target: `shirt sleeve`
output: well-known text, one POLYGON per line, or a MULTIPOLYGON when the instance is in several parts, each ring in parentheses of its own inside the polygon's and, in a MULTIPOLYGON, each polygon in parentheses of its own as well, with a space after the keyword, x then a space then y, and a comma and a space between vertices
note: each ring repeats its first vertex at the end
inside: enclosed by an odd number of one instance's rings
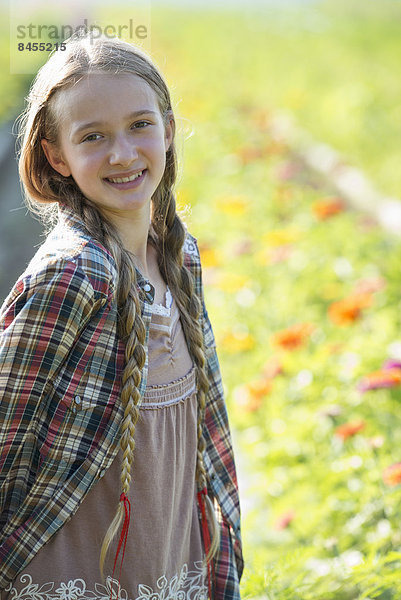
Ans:
POLYGON ((72 260, 63 260, 48 265, 38 273, 19 280, 9 298, 4 304, 0 313, 0 488, 18 452, 18 448, 34 418, 47 384, 55 375, 67 356, 75 340, 90 318, 95 299, 93 287, 82 269, 72 260))
POLYGON ((210 488, 219 506, 222 516, 220 556, 216 566, 216 575, 219 574, 221 580, 225 580, 224 587, 220 582, 218 587, 220 591, 224 588, 227 598, 234 598, 236 592, 231 596, 227 591, 230 584, 236 591, 238 582, 242 575, 243 565, 240 520, 240 507, 237 478, 231 436, 220 367, 217 352, 215 338, 205 302, 200 257, 196 239, 191 236, 191 243, 193 247, 192 256, 194 260, 192 264, 196 282, 196 290, 200 297, 202 307, 201 318, 202 324, 209 385, 206 401, 204 435, 206 443, 205 466, 209 476, 209 482, 210 488))

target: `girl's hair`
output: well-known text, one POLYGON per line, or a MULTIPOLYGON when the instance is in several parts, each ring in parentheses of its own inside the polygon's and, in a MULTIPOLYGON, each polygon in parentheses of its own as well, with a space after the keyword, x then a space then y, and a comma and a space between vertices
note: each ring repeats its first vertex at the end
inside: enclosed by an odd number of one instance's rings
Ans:
MULTIPOLYGON (((19 140, 19 172, 25 193, 25 201, 29 209, 40 216, 49 229, 56 222, 57 204, 61 202, 73 209, 83 222, 89 234, 105 246, 111 253, 118 267, 119 276, 116 288, 117 316, 117 334, 125 345, 125 358, 121 384, 121 397, 124 413, 120 429, 120 444, 122 452, 121 491, 128 495, 135 443, 134 437, 139 411, 141 371, 145 363, 145 327, 141 316, 140 305, 136 283, 135 256, 125 249, 115 227, 80 190, 71 176, 65 177, 56 172, 48 162, 41 145, 41 138, 59 144, 59 124, 62 116, 58 113, 57 98, 62 90, 69 88, 91 73, 128 73, 141 77, 155 92, 163 122, 167 125, 169 117, 174 117, 168 88, 161 74, 148 56, 140 49, 117 38, 100 37, 94 40, 88 31, 80 30, 65 42, 66 49, 55 52, 38 72, 28 95, 26 108, 20 117, 19 140)), ((177 175, 177 158, 174 139, 166 153, 166 164, 163 176, 152 198, 152 224, 155 235, 149 234, 149 241, 156 247, 158 264, 162 275, 169 286, 180 310, 182 327, 196 370, 198 409, 197 435, 198 441, 196 477, 199 490, 204 489, 207 483, 203 457, 205 446, 203 427, 208 382, 201 324, 201 303, 194 291, 193 276, 184 264, 182 251, 185 235, 185 227, 177 214, 173 188, 177 175)), ((100 567, 102 576, 107 551, 121 524, 124 512, 123 502, 119 502, 115 516, 105 536, 101 550, 100 567)), ((212 503, 206 495, 212 540, 207 562, 217 553, 219 542, 218 523, 212 503)))

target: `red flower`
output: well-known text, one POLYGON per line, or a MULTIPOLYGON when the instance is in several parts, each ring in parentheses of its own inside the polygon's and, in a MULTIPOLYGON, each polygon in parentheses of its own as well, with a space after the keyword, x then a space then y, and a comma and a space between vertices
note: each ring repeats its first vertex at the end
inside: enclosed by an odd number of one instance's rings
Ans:
POLYGON ((392 465, 386 468, 383 473, 383 482, 390 486, 395 486, 401 483, 401 462, 392 465))
POLYGON ((357 421, 349 422, 341 425, 336 428, 334 432, 336 436, 341 438, 345 440, 353 436, 357 433, 365 428, 365 423, 362 419, 357 421))
POLYGON ((276 332, 272 337, 272 343, 286 350, 293 350, 303 345, 314 329, 312 325, 308 323, 298 323, 286 329, 276 332))
POLYGON ((294 519, 295 517, 295 512, 293 509, 289 509, 279 517, 276 521, 273 527, 277 530, 281 530, 287 528, 294 519))

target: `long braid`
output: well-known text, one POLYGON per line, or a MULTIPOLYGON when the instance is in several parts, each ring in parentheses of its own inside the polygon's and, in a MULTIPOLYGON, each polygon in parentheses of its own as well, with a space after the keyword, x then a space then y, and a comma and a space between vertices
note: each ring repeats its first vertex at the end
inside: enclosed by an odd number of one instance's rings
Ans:
MULTIPOLYGON (((144 347, 146 330, 141 315, 139 298, 136 289, 136 276, 135 265, 131 254, 124 249, 114 228, 99 212, 95 206, 91 205, 87 200, 80 204, 80 212, 84 223, 89 233, 98 239, 100 238, 99 232, 103 230, 103 239, 99 239, 112 254, 119 268, 117 288, 117 309, 118 313, 117 330, 118 336, 125 346, 125 358, 121 381, 121 401, 124 409, 124 413, 120 429, 120 446, 122 453, 121 478, 121 492, 128 496, 131 479, 131 470, 135 445, 135 429, 139 416, 139 406, 140 398, 139 387, 141 380, 141 371, 145 363, 146 356, 144 347)), ((104 579, 104 564, 108 550, 120 527, 124 514, 124 505, 119 501, 114 518, 109 527, 104 538, 100 555, 100 572, 104 579)))
MULTIPOLYGON (((198 408, 197 431, 197 454, 196 477, 199 492, 207 486, 207 477, 204 462, 204 455, 206 444, 203 434, 203 427, 206 404, 206 398, 209 387, 202 330, 199 319, 201 314, 201 303, 194 291, 194 283, 192 275, 183 262, 182 248, 185 237, 185 229, 176 212, 174 195, 170 193, 164 207, 154 211, 154 226, 157 233, 162 234, 162 241, 158 248, 158 262, 161 273, 172 290, 178 306, 183 330, 190 354, 195 364, 196 373, 198 408), (166 216, 163 220, 161 212, 166 216)), ((219 547, 219 526, 217 522, 216 514, 210 498, 206 495, 206 500, 209 516, 209 523, 212 535, 211 545, 206 559, 208 563, 216 554, 219 547)))

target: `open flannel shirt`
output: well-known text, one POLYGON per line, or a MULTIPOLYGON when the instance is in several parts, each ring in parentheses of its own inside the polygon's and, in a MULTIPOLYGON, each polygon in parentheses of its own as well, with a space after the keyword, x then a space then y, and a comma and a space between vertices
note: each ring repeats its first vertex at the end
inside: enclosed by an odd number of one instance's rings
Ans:
MULTIPOLYGON (((0 591, 13 581, 39 550, 74 514, 87 493, 110 466, 119 449, 119 428, 123 413, 120 399, 120 378, 124 361, 124 347, 116 332, 117 309, 113 294, 117 271, 113 258, 103 246, 88 235, 79 219, 64 205, 60 205, 58 222, 14 286, 0 309, 0 591)), ((187 233, 183 250, 185 263, 194 276, 196 293, 201 300, 203 309, 201 316, 210 384, 207 400, 204 430, 207 445, 205 456, 209 492, 216 499, 221 531, 220 553, 215 560, 214 599, 240 599, 239 582, 243 567, 241 546, 239 496, 230 433, 214 336, 204 303, 199 252, 195 238, 187 233)), ((137 270, 142 313, 148 337, 154 289, 137 270)), ((140 385, 141 396, 146 387, 148 365, 147 356, 140 385)))

